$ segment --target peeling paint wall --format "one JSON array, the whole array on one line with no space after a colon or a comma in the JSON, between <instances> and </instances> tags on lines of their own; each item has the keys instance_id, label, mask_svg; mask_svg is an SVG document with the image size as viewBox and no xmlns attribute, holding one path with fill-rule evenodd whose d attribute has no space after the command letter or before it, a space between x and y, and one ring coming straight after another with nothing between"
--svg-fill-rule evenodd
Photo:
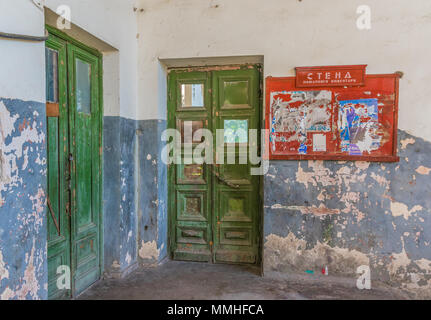
<instances>
[{"instance_id":1,"label":"peeling paint wall","mask_svg":"<svg viewBox=\"0 0 431 320\"><path fill-rule=\"evenodd\" d=\"M345 162L272 161L269 172L264 179L264 268L270 269L305 272L304 268L322 267L323 263L328 264L331 273L347 274L356 277L356 265L371 264L373 278L385 280L396 286L410 288L422 297L429 291L430 275L429 262L431 258L430 237L430 170L429 156L431 137L431 128L428 124L431 114L427 85L431 81L428 52L431 48L427 33L431 26L429 16L431 1L417 0L414 6L403 0L383 0L369 3L372 14L372 30L362 32L356 26L358 2L353 0L329 0L316 11L316 1L299 1L267 0L264 5L258 0L215 1L185 0L169 1L141 0L137 2L138 12L138 44L139 70L137 119L166 119L166 108L162 107L165 87L159 61L174 60L196 61L200 58L255 56L264 56L264 76L294 76L296 66L368 64L368 74L390 73L400 70L405 74L400 82L399 121L401 162L396 164Z\"/></svg>"},{"instance_id":2,"label":"peeling paint wall","mask_svg":"<svg viewBox=\"0 0 431 320\"><path fill-rule=\"evenodd\" d=\"M47 290L47 264L46 183L47 172L46 155L45 73L45 47L43 42L29 42L0 39L0 214L0 300L17 299L46 299L48 295ZM12 4L8 1L0 1L0 30L4 32L40 36L44 36L44 14L30 1L17 1Z\"/></svg>"},{"instance_id":3,"label":"peeling paint wall","mask_svg":"<svg viewBox=\"0 0 431 320\"><path fill-rule=\"evenodd\" d=\"M137 217L136 204L138 196L136 182L137 175L136 168L137 146L136 121L120 117L106 116L104 118L104 256L104 261L105 273L109 276L122 276L134 269L137 265Z\"/></svg>"},{"instance_id":4,"label":"peeling paint wall","mask_svg":"<svg viewBox=\"0 0 431 320\"><path fill-rule=\"evenodd\" d=\"M46 176L47 172L46 161L46 124L45 105L38 102L6 99L0 98L0 299L45 299L47 295L47 277L46 248L47 242L45 209L46 197Z\"/></svg>"},{"instance_id":5,"label":"peeling paint wall","mask_svg":"<svg viewBox=\"0 0 431 320\"><path fill-rule=\"evenodd\" d=\"M431 181L428 168L431 168L431 143L399 130L399 154L401 158L400 163L387 163L311 161L272 161L268 173L265 177L264 220L264 266L266 270L303 272L309 269L319 270L327 264L331 273L356 277L356 268L362 265L370 265L372 279L384 281L393 286L401 288L420 298L431 298Z\"/></svg>"},{"instance_id":6,"label":"peeling paint wall","mask_svg":"<svg viewBox=\"0 0 431 320\"><path fill-rule=\"evenodd\" d=\"M138 193L139 195L138 203L139 217L139 257L142 265L151 266L155 265L167 256L167 167L161 160L161 155L163 144L160 138L163 131L166 127L166 121L158 120L144 120L138 122L139 145L138 149L139 161Z\"/></svg>"},{"instance_id":7,"label":"peeling paint wall","mask_svg":"<svg viewBox=\"0 0 431 320\"><path fill-rule=\"evenodd\" d=\"M138 121L121 117L104 116L104 205L105 271L108 276L121 276L137 267L138 263L147 266L156 266L167 254L167 209L166 200L167 196L166 167L161 160L162 143L160 139L161 133L166 127L166 122L159 120L150 120Z\"/></svg>"}]
</instances>

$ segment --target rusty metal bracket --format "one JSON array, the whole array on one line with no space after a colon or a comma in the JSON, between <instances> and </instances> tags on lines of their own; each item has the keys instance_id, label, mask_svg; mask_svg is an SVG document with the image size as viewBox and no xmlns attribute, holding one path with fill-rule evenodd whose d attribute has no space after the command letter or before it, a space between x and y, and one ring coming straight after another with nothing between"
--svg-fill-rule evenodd
<instances>
[{"instance_id":1,"label":"rusty metal bracket","mask_svg":"<svg viewBox=\"0 0 431 320\"><path fill-rule=\"evenodd\" d=\"M52 206L48 195L47 197L47 202L50 213L55 225L59 236L61 236L60 228L57 220L53 211Z\"/></svg>"}]
</instances>

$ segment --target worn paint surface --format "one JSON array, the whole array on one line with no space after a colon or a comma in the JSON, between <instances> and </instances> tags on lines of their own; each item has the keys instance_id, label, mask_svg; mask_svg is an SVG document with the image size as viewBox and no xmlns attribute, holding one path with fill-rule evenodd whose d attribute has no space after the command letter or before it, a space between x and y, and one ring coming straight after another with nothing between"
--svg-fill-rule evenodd
<instances>
[{"instance_id":1,"label":"worn paint surface","mask_svg":"<svg viewBox=\"0 0 431 320\"><path fill-rule=\"evenodd\" d=\"M332 129L331 119L332 107L331 103L332 99L332 92L323 90L321 91L291 91L271 92L271 133L270 138L271 142L271 148L276 152L277 141L284 142L283 144L278 144L278 151L282 151L286 153L294 153L307 154L307 143L310 136L309 132L330 132ZM325 139L325 147L323 151L326 151L326 136L324 133Z\"/></svg>"},{"instance_id":2,"label":"worn paint surface","mask_svg":"<svg viewBox=\"0 0 431 320\"><path fill-rule=\"evenodd\" d=\"M119 187L120 183L120 160L121 156L120 151L120 124L119 117L114 116L110 117L105 116L103 120L103 142L104 146L103 163L103 203L104 217L103 221L104 225L104 269L108 274L119 270L122 267L117 263L120 258L120 239L118 233L120 222L120 203L121 195Z\"/></svg>"},{"instance_id":3,"label":"worn paint surface","mask_svg":"<svg viewBox=\"0 0 431 320\"><path fill-rule=\"evenodd\" d=\"M164 145L160 138L163 131L166 127L166 121L162 120L144 120L138 122L138 154L139 158L138 173L138 192L139 196L138 201L138 221L139 243L138 251L141 264L153 266L167 256L167 205L166 201L167 197L167 167L161 160L161 153Z\"/></svg>"},{"instance_id":4,"label":"worn paint surface","mask_svg":"<svg viewBox=\"0 0 431 320\"><path fill-rule=\"evenodd\" d=\"M136 267L138 262L144 265L154 266L167 255L167 212L165 199L167 194L166 171L166 165L159 161L162 148L160 136L166 125L166 121L154 120L146 120L140 121L107 115L104 119L104 262L106 274L112 276L122 275Z\"/></svg>"},{"instance_id":5,"label":"worn paint surface","mask_svg":"<svg viewBox=\"0 0 431 320\"><path fill-rule=\"evenodd\" d=\"M371 152L380 148L382 139L382 135L379 135L379 120L378 99L358 99L356 100L351 100L339 101L339 118L338 116L341 140L341 147L343 152L347 152L351 155L361 155L365 152Z\"/></svg>"},{"instance_id":6,"label":"worn paint surface","mask_svg":"<svg viewBox=\"0 0 431 320\"><path fill-rule=\"evenodd\" d=\"M46 128L45 105L41 103L6 99L0 98L0 299L43 299L47 298L46 225L45 209L46 197Z\"/></svg>"},{"instance_id":7,"label":"worn paint surface","mask_svg":"<svg viewBox=\"0 0 431 320\"><path fill-rule=\"evenodd\" d=\"M303 272L309 269L319 270L327 264L331 273L355 276L356 268L362 265L370 265L372 279L380 279L392 285L406 290L414 296L420 298L431 297L431 193L431 181L424 168L431 168L431 143L399 131L401 146L399 151L401 159L399 163L379 163L335 161L272 161L268 173L265 177L264 258L264 267L268 270L290 271Z\"/></svg>"},{"instance_id":8,"label":"worn paint surface","mask_svg":"<svg viewBox=\"0 0 431 320\"><path fill-rule=\"evenodd\" d=\"M120 191L121 195L120 210L120 258L122 269L126 269L137 261L137 216L135 208L136 196L135 166L136 160L136 148L135 121L123 118L120 121L121 130L120 145L121 149L120 172Z\"/></svg>"},{"instance_id":9,"label":"worn paint surface","mask_svg":"<svg viewBox=\"0 0 431 320\"><path fill-rule=\"evenodd\" d=\"M137 218L135 202L137 197L135 180L136 135L135 133L136 121L120 117L110 116L104 118L104 260L105 272L109 275L117 276L122 274L135 265L137 261Z\"/></svg>"}]
</instances>

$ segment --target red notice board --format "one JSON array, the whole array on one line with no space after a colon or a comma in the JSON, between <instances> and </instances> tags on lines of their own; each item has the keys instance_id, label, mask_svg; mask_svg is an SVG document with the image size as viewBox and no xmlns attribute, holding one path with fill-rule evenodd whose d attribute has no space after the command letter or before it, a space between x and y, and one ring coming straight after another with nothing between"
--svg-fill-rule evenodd
<instances>
[{"instance_id":1,"label":"red notice board","mask_svg":"<svg viewBox=\"0 0 431 320\"><path fill-rule=\"evenodd\" d=\"M266 77L266 127L269 131L268 147L270 159L301 160L349 160L391 162L399 161L397 154L398 93L399 77L397 73L385 75L366 75L364 86L358 86L297 88L296 83L296 77L288 77L280 78Z\"/></svg>"}]
</instances>

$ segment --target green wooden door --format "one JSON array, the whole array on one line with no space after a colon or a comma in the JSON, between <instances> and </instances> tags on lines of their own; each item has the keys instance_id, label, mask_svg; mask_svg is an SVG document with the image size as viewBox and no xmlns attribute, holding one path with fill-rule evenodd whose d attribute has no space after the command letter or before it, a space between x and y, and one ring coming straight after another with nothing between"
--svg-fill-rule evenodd
<instances>
[{"instance_id":1,"label":"green wooden door","mask_svg":"<svg viewBox=\"0 0 431 320\"><path fill-rule=\"evenodd\" d=\"M70 267L70 226L69 215L70 211L68 186L70 179L68 152L68 118L67 69L67 43L51 34L46 44L46 58L47 100L50 107L56 110L47 110L47 149L48 185L48 223L47 227L48 235L48 291L50 299L58 299L70 297L71 291L67 289L57 287L57 267L62 266Z\"/></svg>"},{"instance_id":2,"label":"green wooden door","mask_svg":"<svg viewBox=\"0 0 431 320\"><path fill-rule=\"evenodd\" d=\"M248 154L249 141L248 129L260 129L260 68L252 66L226 70L200 71L170 71L169 78L168 127L177 129L181 134L183 163L169 166L169 188L170 250L173 259L229 263L259 263L260 177L251 175L251 166ZM200 136L197 129L208 129L212 134L213 162L200 164L192 161L190 155L197 145L209 142ZM223 130L219 138L225 145L223 151L217 149L217 132ZM191 132L193 139L187 138L187 132ZM228 162L228 158L234 159L234 163ZM260 140L255 142L260 148Z\"/></svg>"},{"instance_id":3,"label":"green wooden door","mask_svg":"<svg viewBox=\"0 0 431 320\"><path fill-rule=\"evenodd\" d=\"M48 258L49 272L48 279L49 285L48 290L50 299L68 298L77 295L100 278L101 270L100 237L101 193L101 137L100 82L99 57L54 35L50 35L46 48L47 68L48 163L48 194L50 200L48 204ZM64 270L58 275L58 266L66 266L70 271L70 290L58 287L57 283L60 276L64 275Z\"/></svg>"},{"instance_id":4,"label":"green wooden door","mask_svg":"<svg viewBox=\"0 0 431 320\"><path fill-rule=\"evenodd\" d=\"M69 123L71 176L71 245L73 290L76 295L100 278L100 254L99 245L100 241L99 232L100 209L101 145L101 138L99 96L99 61L97 57L78 47L68 44L68 66L70 101Z\"/></svg>"}]
</instances>

